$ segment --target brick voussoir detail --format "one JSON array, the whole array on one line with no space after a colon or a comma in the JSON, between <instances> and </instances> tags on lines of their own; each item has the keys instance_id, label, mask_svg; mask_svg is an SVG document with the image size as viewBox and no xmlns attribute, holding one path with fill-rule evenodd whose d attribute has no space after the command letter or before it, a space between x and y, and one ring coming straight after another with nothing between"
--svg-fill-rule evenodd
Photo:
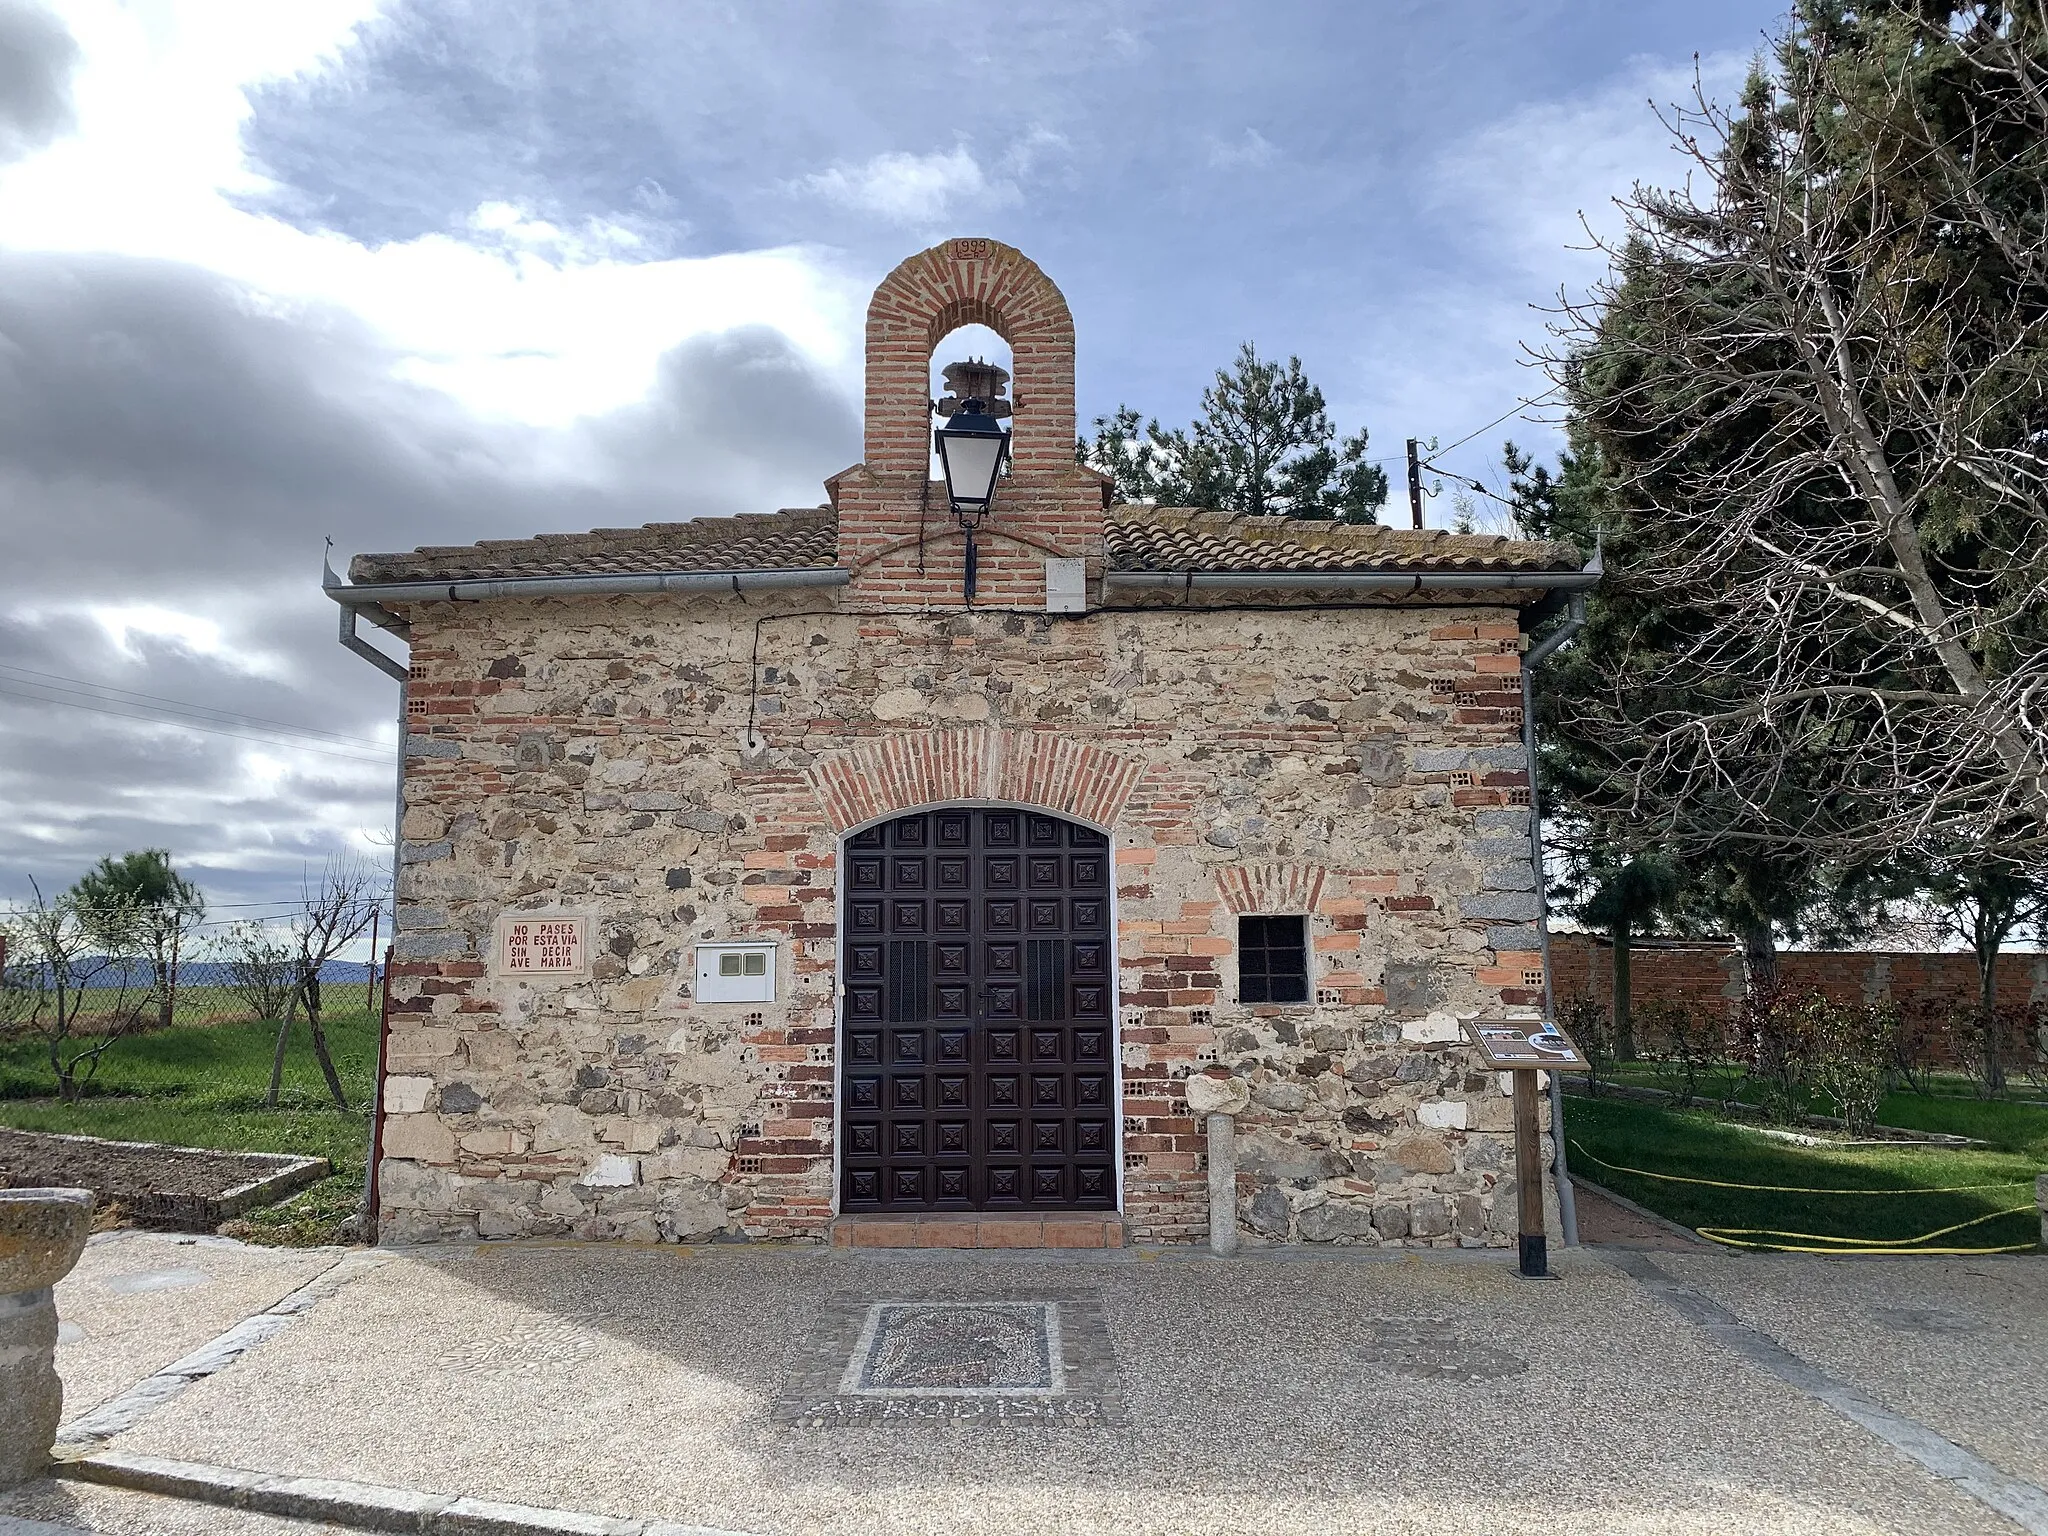
<instances>
[{"instance_id":1,"label":"brick voussoir detail","mask_svg":"<svg viewBox=\"0 0 2048 1536\"><path fill-rule=\"evenodd\" d=\"M989 801L1042 807L1106 827L1115 823L1144 769L1144 763L1055 732L964 729L910 736L896 735L826 756L805 773L833 825L842 832L889 814L925 805L958 801Z\"/></svg>"}]
</instances>

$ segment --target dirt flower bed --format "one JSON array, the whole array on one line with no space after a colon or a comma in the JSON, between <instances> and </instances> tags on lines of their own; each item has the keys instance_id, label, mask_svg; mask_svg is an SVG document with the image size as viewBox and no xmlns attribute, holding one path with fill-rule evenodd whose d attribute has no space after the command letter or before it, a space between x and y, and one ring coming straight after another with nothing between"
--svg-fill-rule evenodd
<instances>
[{"instance_id":1,"label":"dirt flower bed","mask_svg":"<svg viewBox=\"0 0 2048 1536\"><path fill-rule=\"evenodd\" d=\"M326 1159L279 1154L226 1152L0 1128L0 1182L12 1187L61 1186L91 1189L103 1205L117 1205L135 1224L204 1232L252 1207L269 1204L318 1180L330 1171Z\"/></svg>"}]
</instances>

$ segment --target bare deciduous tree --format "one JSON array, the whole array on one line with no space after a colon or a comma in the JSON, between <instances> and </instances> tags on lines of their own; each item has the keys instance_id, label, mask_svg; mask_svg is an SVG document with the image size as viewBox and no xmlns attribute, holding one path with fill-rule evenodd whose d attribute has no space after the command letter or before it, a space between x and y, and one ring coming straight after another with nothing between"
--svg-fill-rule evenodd
<instances>
[{"instance_id":1,"label":"bare deciduous tree","mask_svg":"<svg viewBox=\"0 0 2048 1536\"><path fill-rule=\"evenodd\" d=\"M1716 837L1800 842L1853 856L1947 840L2035 858L2048 851L2048 187L2048 2L1928 8L1885 0L1856 10L1805 4L1774 77L1754 76L1738 112L1705 98L1669 120L1694 176L1684 192L1638 191L1624 203L1627 235L1607 246L1613 271L1586 303L1566 303L1551 364L1609 461L1633 518L1657 529L1654 553L1629 578L1689 617L1661 651L1566 726L1608 750L1614 806L1682 836L1684 802L1726 805Z\"/></svg>"},{"instance_id":2,"label":"bare deciduous tree","mask_svg":"<svg viewBox=\"0 0 2048 1536\"><path fill-rule=\"evenodd\" d=\"M296 992L295 949L275 930L262 922L246 921L231 925L220 942L229 984L258 1020L286 1020Z\"/></svg>"},{"instance_id":3,"label":"bare deciduous tree","mask_svg":"<svg viewBox=\"0 0 2048 1536\"><path fill-rule=\"evenodd\" d=\"M380 875L358 861L339 856L330 860L317 880L308 875L298 909L291 918L293 996L305 1015L312 1046L330 1094L338 1108L348 1108L345 1093L333 1061L324 1030L322 976L324 967L366 932L379 908L383 889ZM279 1030L267 1103L276 1104L279 1093L290 1019Z\"/></svg>"},{"instance_id":4,"label":"bare deciduous tree","mask_svg":"<svg viewBox=\"0 0 2048 1536\"><path fill-rule=\"evenodd\" d=\"M139 983L142 917L110 903L83 912L70 892L48 900L32 879L33 903L6 926L6 973L0 977L0 1015L10 1028L41 1036L61 1100L74 1103L113 1044L136 1029L156 994L151 986Z\"/></svg>"}]
</instances>

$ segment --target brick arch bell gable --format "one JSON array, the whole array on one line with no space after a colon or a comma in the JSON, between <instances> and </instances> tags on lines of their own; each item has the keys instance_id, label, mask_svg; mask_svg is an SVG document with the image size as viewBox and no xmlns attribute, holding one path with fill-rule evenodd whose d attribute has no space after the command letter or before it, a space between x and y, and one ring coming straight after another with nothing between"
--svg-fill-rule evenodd
<instances>
[{"instance_id":1,"label":"brick arch bell gable","mask_svg":"<svg viewBox=\"0 0 2048 1536\"><path fill-rule=\"evenodd\" d=\"M1099 556L1102 543L1102 481L1075 463L1075 326L1065 298L1044 271L1017 249L992 239L968 238L945 241L904 261L882 281L871 300L866 325L864 461L830 483L839 514L839 563L854 572L851 598L861 605L961 604L963 539L949 514L942 486L929 483L931 368L939 341L963 324L983 324L1004 338L1013 351L1012 467L984 524L979 603L1035 606L1043 602L1044 558Z\"/></svg>"}]
</instances>

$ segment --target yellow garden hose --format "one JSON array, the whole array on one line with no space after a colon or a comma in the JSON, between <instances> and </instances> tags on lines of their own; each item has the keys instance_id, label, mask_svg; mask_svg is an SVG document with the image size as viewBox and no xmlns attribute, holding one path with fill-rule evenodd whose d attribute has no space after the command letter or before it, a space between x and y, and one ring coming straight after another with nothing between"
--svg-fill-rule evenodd
<instances>
[{"instance_id":1,"label":"yellow garden hose","mask_svg":"<svg viewBox=\"0 0 2048 1536\"><path fill-rule=\"evenodd\" d=\"M2031 1203L1988 1214L1913 1238L1887 1241L1847 1238L1764 1229L1696 1228L1700 1236L1727 1246L1746 1249L1765 1248L1778 1251L1846 1255L1925 1254L1948 1256L1968 1256L2033 1251L2036 1244L2026 1243L1994 1247L1918 1246L1949 1234L2036 1208ZM1764 1239L1804 1239L1804 1243L1760 1240Z\"/></svg>"},{"instance_id":2,"label":"yellow garden hose","mask_svg":"<svg viewBox=\"0 0 2048 1536\"><path fill-rule=\"evenodd\" d=\"M2030 1202L1905 1239L1875 1240L1764 1229L1702 1227L1695 1229L1701 1237L1728 1247L1818 1254L1849 1255L1928 1254L1946 1256L1970 1256L2033 1251L2033 1242L1992 1247L1922 1246L1950 1234L2016 1214L2033 1212L2037 1207ZM1974 1192L2028 1187L2033 1181L2026 1179L1960 1186L1889 1189L1849 1189L1747 1184L1662 1173L1614 1164L1588 1152L1576 1138L1569 1143L1580 1158L1609 1170L1660 1181L1757 1192L1876 1196Z\"/></svg>"}]
</instances>

